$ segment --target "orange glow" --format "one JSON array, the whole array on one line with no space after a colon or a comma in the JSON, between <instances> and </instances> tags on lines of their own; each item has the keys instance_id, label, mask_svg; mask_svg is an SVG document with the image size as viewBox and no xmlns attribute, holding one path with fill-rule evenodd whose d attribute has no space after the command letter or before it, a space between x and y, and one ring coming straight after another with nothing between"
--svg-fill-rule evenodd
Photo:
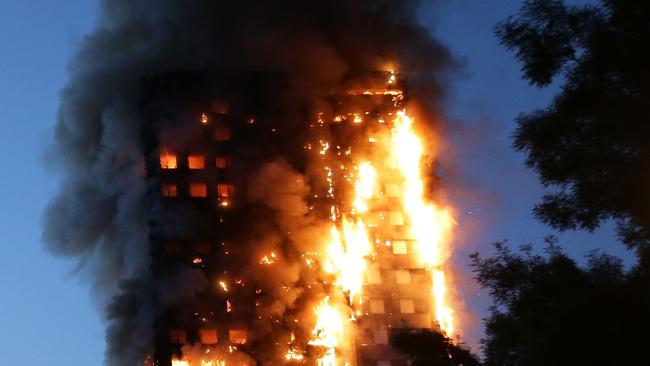
<instances>
[{"instance_id":1,"label":"orange glow","mask_svg":"<svg viewBox=\"0 0 650 366\"><path fill-rule=\"evenodd\" d=\"M222 198L227 198L231 197L234 193L234 186L231 184L227 184L221 183L217 185L217 192L219 197Z\"/></svg>"},{"instance_id":2,"label":"orange glow","mask_svg":"<svg viewBox=\"0 0 650 366\"><path fill-rule=\"evenodd\" d=\"M267 265L275 263L276 257L277 259L275 252L272 252L268 255L264 255L261 259L259 263L261 264L265 264Z\"/></svg>"},{"instance_id":3,"label":"orange glow","mask_svg":"<svg viewBox=\"0 0 650 366\"><path fill-rule=\"evenodd\" d=\"M415 255L431 282L431 314L441 330L449 336L456 336L456 323L448 289L452 286L446 270L450 241L454 222L451 209L429 200L426 191L426 162L424 139L414 129L413 120L405 111L395 109L377 120L387 126L382 130L371 130L372 135L363 140L373 144L375 151L369 156L360 156L356 146L339 146L325 140L318 140L321 148L318 153L323 162L323 182L327 191L324 198L332 201L329 208L330 232L322 251L313 257L329 277L323 282L328 285L333 284L345 297L328 297L313 311L317 322L313 330L314 339L308 344L325 347L325 353L318 361L318 365L342 365L346 363L346 327L343 319L354 321L368 314L387 314L393 310L385 307L385 299L371 297L367 305L362 302L371 295L364 292L364 281L369 284L381 284L381 277L376 265L371 266L377 255L376 246L386 246L392 252L397 263L402 263ZM404 314L414 314L421 311L412 298L400 298L398 312ZM396 287L412 284L411 272L398 266L396 270ZM361 114L335 115L334 122L350 119L355 123L364 122ZM394 95L393 101L397 106L402 96L401 91L380 90L368 92ZM291 347L285 356L288 361L303 354ZM349 157L352 167L339 162L343 153ZM391 85L398 83L396 75L392 72L387 81ZM349 188L339 187L341 181L348 182L353 190L348 197ZM306 265L311 268L312 259L303 255ZM267 259L260 262L267 265Z\"/></svg>"},{"instance_id":4,"label":"orange glow","mask_svg":"<svg viewBox=\"0 0 650 366\"><path fill-rule=\"evenodd\" d=\"M224 292L228 292L229 290L229 289L225 281L222 280L218 282L219 286L221 287Z\"/></svg>"},{"instance_id":5,"label":"orange glow","mask_svg":"<svg viewBox=\"0 0 650 366\"><path fill-rule=\"evenodd\" d=\"M202 124L207 124L209 120L207 113L202 113L200 117L200 120Z\"/></svg>"},{"instance_id":6,"label":"orange glow","mask_svg":"<svg viewBox=\"0 0 650 366\"><path fill-rule=\"evenodd\" d=\"M231 131L229 128L225 127L217 127L213 132L213 136L216 141L221 142L229 141L231 138Z\"/></svg>"},{"instance_id":7,"label":"orange glow","mask_svg":"<svg viewBox=\"0 0 650 366\"><path fill-rule=\"evenodd\" d=\"M205 160L204 156L200 155L191 155L189 156L188 157L188 165L189 169L204 169L205 167Z\"/></svg>"},{"instance_id":8,"label":"orange glow","mask_svg":"<svg viewBox=\"0 0 650 366\"><path fill-rule=\"evenodd\" d=\"M161 188L162 192L163 197L177 197L178 193L177 186L176 184L163 184Z\"/></svg>"},{"instance_id":9,"label":"orange glow","mask_svg":"<svg viewBox=\"0 0 650 366\"><path fill-rule=\"evenodd\" d=\"M229 332L229 339L231 343L238 344L245 344L247 341L247 334L246 330L240 329L230 329Z\"/></svg>"},{"instance_id":10,"label":"orange glow","mask_svg":"<svg viewBox=\"0 0 650 366\"><path fill-rule=\"evenodd\" d=\"M193 197L206 197L207 195L207 188L205 184L203 183L191 183L190 186L190 196Z\"/></svg>"},{"instance_id":11,"label":"orange glow","mask_svg":"<svg viewBox=\"0 0 650 366\"><path fill-rule=\"evenodd\" d=\"M325 353L318 361L318 366L337 366L336 348L339 343L339 339L343 339L344 329L343 318L339 312L329 302L329 297L327 297L314 309L316 316L316 324L312 332L313 339L307 343L314 346L320 346L325 349Z\"/></svg>"},{"instance_id":12,"label":"orange glow","mask_svg":"<svg viewBox=\"0 0 650 366\"><path fill-rule=\"evenodd\" d=\"M443 267L448 257L448 243L454 223L450 210L446 209L425 201L424 182L420 167L423 163L423 147L421 141L412 128L413 119L408 116L405 111L399 111L395 119L392 134L392 144L394 155L404 179L404 185L402 193L403 207L410 222L410 232L415 241L416 249L420 258L431 274L433 285L432 293L435 306L435 318L444 332L450 335L454 334L454 327L453 312L446 298L446 286Z\"/></svg>"},{"instance_id":13,"label":"orange glow","mask_svg":"<svg viewBox=\"0 0 650 366\"><path fill-rule=\"evenodd\" d=\"M224 169L228 168L230 164L229 159L228 157L224 156L217 156L216 161L216 168L220 169Z\"/></svg>"},{"instance_id":14,"label":"orange glow","mask_svg":"<svg viewBox=\"0 0 650 366\"><path fill-rule=\"evenodd\" d=\"M160 167L163 169L176 169L177 167L177 159L176 155L166 151L164 151L164 152L160 154Z\"/></svg>"},{"instance_id":15,"label":"orange glow","mask_svg":"<svg viewBox=\"0 0 650 366\"><path fill-rule=\"evenodd\" d=\"M207 345L216 344L218 341L218 334L216 329L200 329L199 332L201 344Z\"/></svg>"}]
</instances>

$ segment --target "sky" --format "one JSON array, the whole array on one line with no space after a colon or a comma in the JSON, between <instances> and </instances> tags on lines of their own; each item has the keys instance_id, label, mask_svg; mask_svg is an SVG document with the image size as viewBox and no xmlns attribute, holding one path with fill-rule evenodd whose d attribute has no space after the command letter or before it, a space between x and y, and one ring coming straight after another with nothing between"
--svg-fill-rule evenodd
<instances>
[{"instance_id":1,"label":"sky","mask_svg":"<svg viewBox=\"0 0 650 366\"><path fill-rule=\"evenodd\" d=\"M58 92L66 82L66 63L85 34L92 29L98 8L96 0L53 1L49 0L0 0L0 162L5 170L0 185L4 194L0 211L0 242L3 261L0 270L0 356L4 365L100 365L103 359L104 339L101 317L92 303L87 284L77 280L72 263L45 253L40 240L42 210L55 190L57 182L55 169L45 166L45 150L51 138L58 102ZM457 209L458 225L454 262L467 274L468 254L476 251L489 254L491 242L507 239L513 244L534 243L539 247L545 235L557 233L532 218L531 209L543 192L534 175L523 167L523 156L510 150L514 118L519 113L542 107L549 101L558 86L541 91L520 80L519 65L493 36L493 24L516 12L520 4L520 0L453 0L437 9L422 11L421 18L438 38L445 43L463 66L462 72L450 81L446 103L445 138L447 142L441 169L448 197ZM610 225L593 233L575 232L558 235L570 255L580 258L589 250L599 247L610 253L632 259L615 240ZM478 321L489 301L469 279L459 280L468 310L475 315L465 337L469 344L476 345L481 329Z\"/></svg>"}]
</instances>

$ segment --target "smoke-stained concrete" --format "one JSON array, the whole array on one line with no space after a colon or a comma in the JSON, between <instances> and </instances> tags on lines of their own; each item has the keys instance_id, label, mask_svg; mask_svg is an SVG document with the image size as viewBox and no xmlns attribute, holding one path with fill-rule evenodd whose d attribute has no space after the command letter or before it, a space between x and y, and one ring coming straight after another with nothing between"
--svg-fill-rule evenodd
<instances>
[{"instance_id":1,"label":"smoke-stained concrete","mask_svg":"<svg viewBox=\"0 0 650 366\"><path fill-rule=\"evenodd\" d=\"M295 99L296 105L319 106L323 97L344 83L351 74L394 67L409 76L409 92L432 117L436 117L445 74L454 66L448 52L416 22L419 2L401 0L308 2L295 0L269 1L200 1L160 0L156 4L123 0L102 1L102 14L96 28L83 42L69 64L69 82L62 92L54 143L51 149L63 177L61 188L45 213L44 242L54 254L78 259L79 272L91 279L94 294L107 313L107 365L140 365L152 351L153 323L162 305L189 298L208 281L198 272L183 271L173 278L153 278L151 268L148 216L153 214L145 196L152 189L146 179L141 116L142 80L158 74L179 71L208 70L221 73L238 72L281 72L288 76L287 89L277 94L279 104L286 104L288 98ZM287 162L273 160L253 174L269 185L263 190L249 190L250 201L262 204L273 213L275 228L291 232L300 220L311 220L301 200L309 192L308 181ZM288 266L269 287L282 283L300 282L298 270ZM299 296L294 293L266 307L280 313ZM293 199L278 201L276 184L287 187L287 181L297 182L288 193ZM257 246L277 246L280 240L271 236L248 246L252 254L260 250ZM302 225L307 231L295 230L294 235L303 238L318 232L317 226ZM303 248L287 248L281 254L290 257ZM246 224L265 233L264 222ZM309 245L306 241L295 239L296 245ZM288 120L293 129L300 122Z\"/></svg>"}]
</instances>

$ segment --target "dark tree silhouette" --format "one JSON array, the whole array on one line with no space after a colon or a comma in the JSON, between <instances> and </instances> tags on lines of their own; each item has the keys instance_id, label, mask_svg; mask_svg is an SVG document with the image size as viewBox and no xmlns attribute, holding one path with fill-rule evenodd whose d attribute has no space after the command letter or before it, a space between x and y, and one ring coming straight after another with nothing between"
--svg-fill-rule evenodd
<instances>
[{"instance_id":1,"label":"dark tree silhouette","mask_svg":"<svg viewBox=\"0 0 650 366\"><path fill-rule=\"evenodd\" d=\"M391 345L403 353L410 357L411 366L478 366L479 363L476 357L465 347L461 344L457 344L452 340L439 332L428 329L406 329L395 332L391 334Z\"/></svg>"},{"instance_id":2,"label":"dark tree silhouette","mask_svg":"<svg viewBox=\"0 0 650 366\"><path fill-rule=\"evenodd\" d=\"M650 352L647 347L650 342L650 283L648 274L639 265L626 273L619 259L596 252L589 253L585 268L580 267L559 248L552 239L548 239L546 255L533 255L530 245L522 247L520 253L514 253L503 243L495 243L496 253L492 258L483 258L476 254L472 255L472 265L479 283L488 290L495 302L486 321L486 336L482 341L485 365L516 365L521 366L540 365L641 365L650 363Z\"/></svg>"},{"instance_id":3,"label":"dark tree silhouette","mask_svg":"<svg viewBox=\"0 0 650 366\"><path fill-rule=\"evenodd\" d=\"M556 80L562 87L550 105L543 109L520 115L513 146L527 155L526 165L535 170L543 184L557 189L544 197L534 210L537 217L554 227L563 230L580 228L593 230L605 220L612 219L617 222L620 236L628 246L647 252L650 245L650 31L650 1L603 0L598 6L569 6L558 0L525 1L520 13L497 25L496 34L504 45L515 53L522 64L523 77L534 85L544 87Z\"/></svg>"}]
</instances>

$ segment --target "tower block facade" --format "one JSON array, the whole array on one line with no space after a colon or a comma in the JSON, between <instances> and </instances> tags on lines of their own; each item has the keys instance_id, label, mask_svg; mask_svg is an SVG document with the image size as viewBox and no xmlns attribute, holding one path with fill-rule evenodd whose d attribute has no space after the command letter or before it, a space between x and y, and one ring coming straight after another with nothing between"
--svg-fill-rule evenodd
<instances>
[{"instance_id":1,"label":"tower block facade","mask_svg":"<svg viewBox=\"0 0 650 366\"><path fill-rule=\"evenodd\" d=\"M342 87L326 92L308 107L291 107L283 93L286 77L266 74L222 75L170 74L143 82L141 134L149 189L148 204L153 279L160 282L183 281L181 293L155 294L163 310L154 316L154 352L145 363L158 366L295 365L341 366L406 366L406 358L390 347L390 333L405 328L436 328L453 333L452 318L444 297L443 245L452 224L450 213L426 201L427 174L423 174L424 148L405 109L405 83L397 73L378 72L351 78Z\"/></svg>"}]
</instances>

